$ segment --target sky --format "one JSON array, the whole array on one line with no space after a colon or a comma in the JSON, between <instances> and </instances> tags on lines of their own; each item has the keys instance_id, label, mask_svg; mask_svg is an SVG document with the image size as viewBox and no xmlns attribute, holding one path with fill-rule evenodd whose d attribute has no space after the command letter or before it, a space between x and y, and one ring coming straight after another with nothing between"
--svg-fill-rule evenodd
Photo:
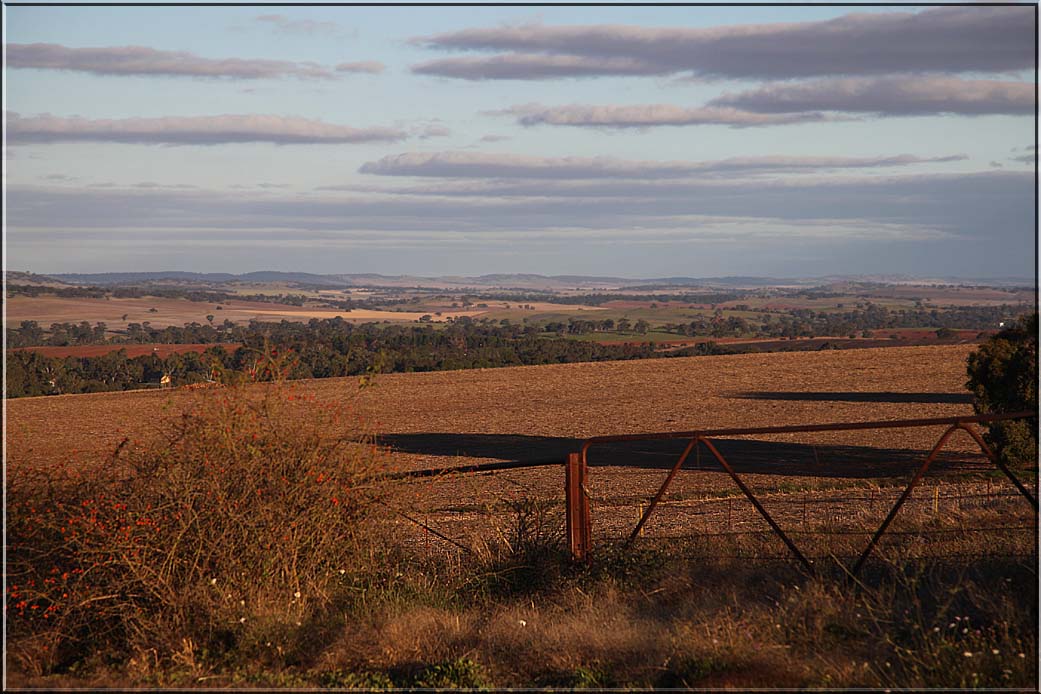
<instances>
[{"instance_id":1,"label":"sky","mask_svg":"<svg viewBox=\"0 0 1041 694\"><path fill-rule=\"evenodd\" d=\"M1036 5L988 5L929 7L637 7L147 7L4 6L4 232L6 269L41 273L150 271L243 272L262 270L438 276L520 273L663 277L880 275L981 278L1032 277L1036 270Z\"/></svg>"}]
</instances>

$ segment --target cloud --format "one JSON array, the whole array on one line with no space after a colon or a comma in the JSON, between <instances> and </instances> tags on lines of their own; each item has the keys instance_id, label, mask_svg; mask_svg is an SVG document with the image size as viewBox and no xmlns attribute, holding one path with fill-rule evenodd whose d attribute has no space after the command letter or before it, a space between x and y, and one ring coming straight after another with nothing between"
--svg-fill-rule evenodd
<instances>
[{"instance_id":1,"label":"cloud","mask_svg":"<svg viewBox=\"0 0 1041 694\"><path fill-rule=\"evenodd\" d=\"M688 108L665 104L623 106L613 105L573 105L549 107L538 104L517 105L501 111L492 112L493 115L516 115L519 124L530 126L541 124L605 128L640 128L660 126L706 125L710 124L731 126L736 128L818 122L839 119L817 112L774 114L753 113L734 108L715 106Z\"/></svg>"},{"instance_id":2,"label":"cloud","mask_svg":"<svg viewBox=\"0 0 1041 694\"><path fill-rule=\"evenodd\" d=\"M305 34L311 35L318 34L337 34L341 28L335 21L318 21L305 19L299 20L291 19L283 15L273 14L257 16L256 21L272 24L280 33Z\"/></svg>"},{"instance_id":3,"label":"cloud","mask_svg":"<svg viewBox=\"0 0 1041 694\"><path fill-rule=\"evenodd\" d=\"M427 139L439 137L451 136L451 130L446 126L439 124L431 124L433 125L428 125L418 132L417 136L421 139Z\"/></svg>"},{"instance_id":4,"label":"cloud","mask_svg":"<svg viewBox=\"0 0 1041 694\"><path fill-rule=\"evenodd\" d=\"M653 63L626 58L600 57L596 58L565 55L532 55L515 53L485 58L470 57L440 59L414 65L411 69L413 73L472 80L523 80L570 77L621 75L644 76L661 74L661 68Z\"/></svg>"},{"instance_id":5,"label":"cloud","mask_svg":"<svg viewBox=\"0 0 1041 694\"><path fill-rule=\"evenodd\" d=\"M60 182L67 182L76 181L80 179L78 177L70 176L63 174L51 174L39 177L43 180L55 181Z\"/></svg>"},{"instance_id":6,"label":"cloud","mask_svg":"<svg viewBox=\"0 0 1041 694\"><path fill-rule=\"evenodd\" d=\"M667 75L686 72L706 78L783 79L833 75L875 75L898 72L1006 72L1034 67L1034 10L1031 6L1011 7L960 6L929 9L919 12L852 13L831 20L706 28L659 28L625 25L547 26L540 23L458 31L413 39L415 45L441 50L509 52L501 55L439 60L414 66L413 72L466 79L536 79L598 75Z\"/></svg>"},{"instance_id":7,"label":"cloud","mask_svg":"<svg viewBox=\"0 0 1041 694\"><path fill-rule=\"evenodd\" d=\"M386 66L382 63L377 61L360 61L358 62L346 62L338 64L335 68L337 72L358 73L379 74L383 72Z\"/></svg>"},{"instance_id":8,"label":"cloud","mask_svg":"<svg viewBox=\"0 0 1041 694\"><path fill-rule=\"evenodd\" d=\"M1019 155L1011 158L1010 161L1014 161L1023 163L1034 164L1036 161L1036 145L1029 145L1024 148L1026 154ZM1017 148L1012 148L1013 152L1017 151Z\"/></svg>"},{"instance_id":9,"label":"cloud","mask_svg":"<svg viewBox=\"0 0 1041 694\"><path fill-rule=\"evenodd\" d=\"M191 184L163 184L151 181L146 181L133 184L129 187L134 188L148 190L187 190L196 189L199 187Z\"/></svg>"},{"instance_id":10,"label":"cloud","mask_svg":"<svg viewBox=\"0 0 1041 694\"><path fill-rule=\"evenodd\" d=\"M7 67L47 69L75 71L108 76L177 76L238 79L259 79L293 77L303 79L332 79L336 75L327 68L314 63L258 59L225 58L221 59L204 58L185 51L168 51L139 46L72 48L56 44L35 43L31 44L7 44Z\"/></svg>"},{"instance_id":11,"label":"cloud","mask_svg":"<svg viewBox=\"0 0 1041 694\"><path fill-rule=\"evenodd\" d=\"M486 181L462 180L459 185L473 188L466 194L421 196L406 192L305 195L210 191L12 186L8 189L8 245L21 254L26 244L38 244L40 257L46 259L57 243L86 252L102 241L144 248L201 238L222 238L242 249L263 242L314 252L357 242L388 248L409 237L423 236L435 247L448 245L470 252L500 240L560 243L580 235L596 246L608 238L624 243L680 241L725 243L750 258L766 258L803 244L838 243L859 237L866 245L848 249L852 265L875 273L898 267L947 274L1021 274L1034 260L1022 251L1033 243L1034 173L997 171L970 174L878 176L858 178L788 177L775 181L644 181L597 180L581 182L545 180L522 181L529 194L510 198L484 188ZM777 248L747 243L772 238ZM676 253L676 246L665 244L666 253ZM569 246L571 252L593 246ZM892 241L903 243L895 254Z\"/></svg>"},{"instance_id":12,"label":"cloud","mask_svg":"<svg viewBox=\"0 0 1041 694\"><path fill-rule=\"evenodd\" d=\"M585 158L575 157L553 158L470 152L413 153L388 156L362 165L359 172L375 175L494 179L656 179L682 178L709 174L762 173L891 167L923 163L946 162L965 159L964 155L924 158L906 154L884 157L859 158L853 157L800 157L778 156L741 157L705 162L660 162L623 160L607 157Z\"/></svg>"},{"instance_id":13,"label":"cloud","mask_svg":"<svg viewBox=\"0 0 1041 694\"><path fill-rule=\"evenodd\" d=\"M97 142L162 145L209 145L262 142L282 145L297 144L333 144L399 141L406 138L405 131L389 128L355 128L302 118L267 115L230 115L183 117L108 119L62 118L48 114L28 117L7 113L7 136L9 144L49 144L61 142Z\"/></svg>"},{"instance_id":14,"label":"cloud","mask_svg":"<svg viewBox=\"0 0 1041 694\"><path fill-rule=\"evenodd\" d=\"M726 94L710 102L708 106L733 108L764 114L798 113L808 111L839 111L898 116L949 113L964 115L980 115L995 114L1024 115L1033 114L1035 109L1035 89L1032 83L1024 82L981 80L965 80L947 77L920 77L900 77L831 79L799 84L773 84L735 94Z\"/></svg>"},{"instance_id":15,"label":"cloud","mask_svg":"<svg viewBox=\"0 0 1041 694\"><path fill-rule=\"evenodd\" d=\"M497 134L491 134L480 137L481 142L493 143L511 140L512 138L509 136Z\"/></svg>"}]
</instances>

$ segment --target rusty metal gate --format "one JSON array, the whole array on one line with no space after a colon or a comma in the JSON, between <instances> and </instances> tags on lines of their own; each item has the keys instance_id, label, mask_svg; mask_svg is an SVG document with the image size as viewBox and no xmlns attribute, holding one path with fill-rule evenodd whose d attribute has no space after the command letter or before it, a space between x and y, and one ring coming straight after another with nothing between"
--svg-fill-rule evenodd
<instances>
[{"instance_id":1,"label":"rusty metal gate","mask_svg":"<svg viewBox=\"0 0 1041 694\"><path fill-rule=\"evenodd\" d=\"M1036 413L1020 412L1007 414L941 418L871 421L784 426L601 436L586 439L578 452L569 454L565 469L566 536L571 555L577 560L589 560L592 543L592 526L588 480L588 451L594 446L613 443L643 441L688 440L687 445L670 469L657 492L649 501L627 541L630 546L639 535L692 452L700 446L704 446L793 556L799 560L807 570L813 571L814 564L779 525L712 441L721 437L837 431L871 430L940 426L947 427L923 460L853 565L851 573L857 575L878 543L953 434L960 430L966 432L987 459L1010 480L1020 494L1033 508L1036 526L1037 499L1016 476L989 448L973 424L1038 417Z\"/></svg>"}]
</instances>

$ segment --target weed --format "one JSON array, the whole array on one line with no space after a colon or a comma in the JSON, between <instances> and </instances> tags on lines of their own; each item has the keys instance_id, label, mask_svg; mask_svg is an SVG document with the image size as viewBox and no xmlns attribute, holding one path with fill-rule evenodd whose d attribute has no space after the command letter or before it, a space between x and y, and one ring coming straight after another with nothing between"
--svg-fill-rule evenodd
<instances>
[{"instance_id":1,"label":"weed","mask_svg":"<svg viewBox=\"0 0 1041 694\"><path fill-rule=\"evenodd\" d=\"M167 661L188 642L212 664L247 643L284 642L289 652L295 627L320 624L332 604L334 590L342 575L357 572L360 556L376 531L372 512L388 493L378 478L384 463L349 411L314 403L281 382L262 386L226 388L200 395L193 409L184 413L162 445L145 447L126 440L115 452L108 474L85 478L11 477L8 486L8 574L7 613L15 651L30 671L41 673L67 668L98 653L154 652L158 661ZM302 426L290 410L306 406L309 424ZM261 371L267 378L276 365L270 357Z\"/></svg>"},{"instance_id":2,"label":"weed","mask_svg":"<svg viewBox=\"0 0 1041 694\"><path fill-rule=\"evenodd\" d=\"M450 661L431 665L423 669L408 686L425 689L487 689L488 685L483 669L479 664L467 658L461 658Z\"/></svg>"}]
</instances>

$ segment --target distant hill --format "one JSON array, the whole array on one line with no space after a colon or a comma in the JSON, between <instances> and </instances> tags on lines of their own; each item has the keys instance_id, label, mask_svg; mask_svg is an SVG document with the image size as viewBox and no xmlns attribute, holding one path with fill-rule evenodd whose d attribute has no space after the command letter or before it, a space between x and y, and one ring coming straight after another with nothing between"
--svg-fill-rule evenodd
<instances>
[{"instance_id":1,"label":"distant hill","mask_svg":"<svg viewBox=\"0 0 1041 694\"><path fill-rule=\"evenodd\" d=\"M52 276L44 275L39 275L31 272L9 271L4 271L4 277L5 281L10 284L45 286L64 286L66 283Z\"/></svg>"},{"instance_id":2,"label":"distant hill","mask_svg":"<svg viewBox=\"0 0 1041 694\"><path fill-rule=\"evenodd\" d=\"M697 278L678 276L638 279L607 276L557 275L549 276L527 273L429 277L405 275L392 276L373 273L322 274L302 272L258 271L241 274L164 271L158 272L84 273L60 273L43 276L27 272L7 272L7 282L23 284L122 285L161 284L217 285L231 283L257 284L272 283L312 287L411 287L538 290L599 290L684 288L725 289L815 286L846 283L909 284L948 284L1031 287L1035 284L1033 278L915 278L904 275L839 275L810 278L783 278L744 276L730 276Z\"/></svg>"},{"instance_id":3,"label":"distant hill","mask_svg":"<svg viewBox=\"0 0 1041 694\"><path fill-rule=\"evenodd\" d=\"M77 273L62 273L49 275L69 284L88 285L105 285L134 284L156 282L223 283L235 280L238 276L228 273L199 273L175 271L163 272L137 272L81 274Z\"/></svg>"}]
</instances>

